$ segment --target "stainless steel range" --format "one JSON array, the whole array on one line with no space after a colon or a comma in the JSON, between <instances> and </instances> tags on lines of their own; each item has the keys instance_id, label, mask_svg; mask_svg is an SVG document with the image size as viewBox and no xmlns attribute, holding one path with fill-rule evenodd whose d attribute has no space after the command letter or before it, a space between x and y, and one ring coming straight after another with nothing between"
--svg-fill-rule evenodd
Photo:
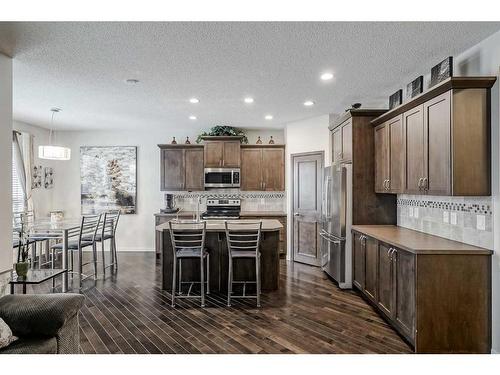
<instances>
[{"instance_id":1,"label":"stainless steel range","mask_svg":"<svg viewBox=\"0 0 500 375\"><path fill-rule=\"evenodd\" d=\"M230 219L237 219L240 217L241 203L241 199L215 199L207 198L207 211L201 215L202 219L206 220L215 219L223 220Z\"/></svg>"}]
</instances>

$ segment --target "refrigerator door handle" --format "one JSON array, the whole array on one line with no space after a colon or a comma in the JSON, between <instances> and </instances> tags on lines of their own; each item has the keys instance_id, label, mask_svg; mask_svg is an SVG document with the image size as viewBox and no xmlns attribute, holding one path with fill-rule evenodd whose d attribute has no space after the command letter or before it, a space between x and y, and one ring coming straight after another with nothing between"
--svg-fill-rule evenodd
<instances>
[{"instance_id":1,"label":"refrigerator door handle","mask_svg":"<svg viewBox=\"0 0 500 375\"><path fill-rule=\"evenodd\" d=\"M337 244L341 244L342 241L340 240L335 240L329 237L327 233L323 231L321 231L320 234L321 237L326 240L332 243Z\"/></svg>"}]
</instances>

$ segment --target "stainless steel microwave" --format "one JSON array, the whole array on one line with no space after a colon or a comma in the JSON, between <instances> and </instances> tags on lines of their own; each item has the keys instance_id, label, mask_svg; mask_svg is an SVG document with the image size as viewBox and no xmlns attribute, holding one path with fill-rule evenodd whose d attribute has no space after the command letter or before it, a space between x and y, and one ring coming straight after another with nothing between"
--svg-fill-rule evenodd
<instances>
[{"instance_id":1,"label":"stainless steel microwave","mask_svg":"<svg viewBox=\"0 0 500 375\"><path fill-rule=\"evenodd\" d=\"M240 168L205 168L204 171L205 178L204 183L205 188L236 188L240 187Z\"/></svg>"}]
</instances>

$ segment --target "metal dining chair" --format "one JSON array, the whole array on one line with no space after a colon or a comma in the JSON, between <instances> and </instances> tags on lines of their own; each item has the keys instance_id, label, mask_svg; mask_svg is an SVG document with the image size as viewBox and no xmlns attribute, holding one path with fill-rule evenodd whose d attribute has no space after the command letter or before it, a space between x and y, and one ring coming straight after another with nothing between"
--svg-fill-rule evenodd
<instances>
[{"instance_id":1,"label":"metal dining chair","mask_svg":"<svg viewBox=\"0 0 500 375\"><path fill-rule=\"evenodd\" d=\"M48 249L49 247L47 244L46 258L44 263L42 263L42 250L40 247L40 253L38 256L38 244L48 243L50 240L54 240L58 238L58 235L54 234L52 235L48 233L41 234L37 233L30 233L30 229L33 225L35 220L35 216L33 211L28 211L20 213L20 215L23 226L28 232L28 243L31 248L31 252L32 262L31 266L33 269L36 262L40 270L42 265L50 264L53 269L54 260L53 258L49 260L48 257L49 253Z\"/></svg>"},{"instance_id":2,"label":"metal dining chair","mask_svg":"<svg viewBox=\"0 0 500 375\"><path fill-rule=\"evenodd\" d=\"M205 247L206 221L184 221L170 220L169 227L173 253L172 299L171 305L175 308L175 298L200 298L201 302L201 307L205 307L205 282L208 295L210 293L209 282L209 268L210 258L209 253ZM182 259L199 259L200 263L200 282L189 281L184 283L182 280ZM191 296L191 292L193 285L198 283L200 284L200 296ZM190 284L189 289L186 295L182 295L182 285L187 283ZM176 284L178 283L179 294L176 293ZM179 276L178 280L176 279L177 273L177 267L179 270ZM204 270L205 266L206 262L206 280Z\"/></svg>"},{"instance_id":3,"label":"metal dining chair","mask_svg":"<svg viewBox=\"0 0 500 375\"><path fill-rule=\"evenodd\" d=\"M244 222L246 221L231 222L225 221L225 228L228 252L229 259L228 282L227 307L231 307L231 298L256 298L257 307L260 307L261 282L260 277L260 250L259 252L262 226L262 221L256 222ZM251 281L241 280L235 281L233 277L233 262L235 258L242 259L255 259L256 281ZM246 284L256 284L256 295L246 295ZM243 291L241 295L232 295L233 289L233 284L243 284Z\"/></svg>"},{"instance_id":4,"label":"metal dining chair","mask_svg":"<svg viewBox=\"0 0 500 375\"><path fill-rule=\"evenodd\" d=\"M101 221L102 215L87 215L82 217L80 227L69 231L68 234L68 250L70 253L70 272L71 276L75 273L79 274L79 287L81 287L81 282L86 279L93 276L95 281L97 278L97 252L95 239ZM91 261L83 263L83 248L92 246L93 257ZM93 264L94 271L94 275L87 275L83 273L83 267L89 264ZM62 242L52 246L52 258L54 258L56 251L62 251L63 246ZM77 252L78 256L78 272L74 272L74 253ZM70 239L76 237L76 239Z\"/></svg>"},{"instance_id":5,"label":"metal dining chair","mask_svg":"<svg viewBox=\"0 0 500 375\"><path fill-rule=\"evenodd\" d=\"M105 275L106 269L109 268L114 267L114 270L118 270L118 266L116 244L116 231L120 215L120 210L112 210L102 214L102 219L99 224L99 228L95 237L95 241L101 243L102 257L103 275ZM110 263L106 266L105 255L105 241L110 239ZM86 236L83 240L91 240L91 236Z\"/></svg>"}]
</instances>

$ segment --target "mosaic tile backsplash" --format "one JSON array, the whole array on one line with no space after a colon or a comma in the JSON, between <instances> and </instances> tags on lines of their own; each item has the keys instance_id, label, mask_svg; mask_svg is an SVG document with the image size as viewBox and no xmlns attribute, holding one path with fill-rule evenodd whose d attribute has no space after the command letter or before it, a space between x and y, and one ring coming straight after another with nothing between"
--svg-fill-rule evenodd
<instances>
[{"instance_id":1,"label":"mosaic tile backsplash","mask_svg":"<svg viewBox=\"0 0 500 375\"><path fill-rule=\"evenodd\" d=\"M407 195L398 195L397 204L397 221L399 226L482 247L493 250L492 213L492 202L491 197L450 197Z\"/></svg>"},{"instance_id":2,"label":"mosaic tile backsplash","mask_svg":"<svg viewBox=\"0 0 500 375\"><path fill-rule=\"evenodd\" d=\"M206 211L206 201L208 197L213 198L228 198L241 199L241 211L286 211L286 196L285 192L241 192L237 189L224 189L222 190L217 190L194 192L181 192L173 193L175 197L177 206L186 211L192 211L196 210L198 197L201 197L200 211Z\"/></svg>"}]
</instances>

